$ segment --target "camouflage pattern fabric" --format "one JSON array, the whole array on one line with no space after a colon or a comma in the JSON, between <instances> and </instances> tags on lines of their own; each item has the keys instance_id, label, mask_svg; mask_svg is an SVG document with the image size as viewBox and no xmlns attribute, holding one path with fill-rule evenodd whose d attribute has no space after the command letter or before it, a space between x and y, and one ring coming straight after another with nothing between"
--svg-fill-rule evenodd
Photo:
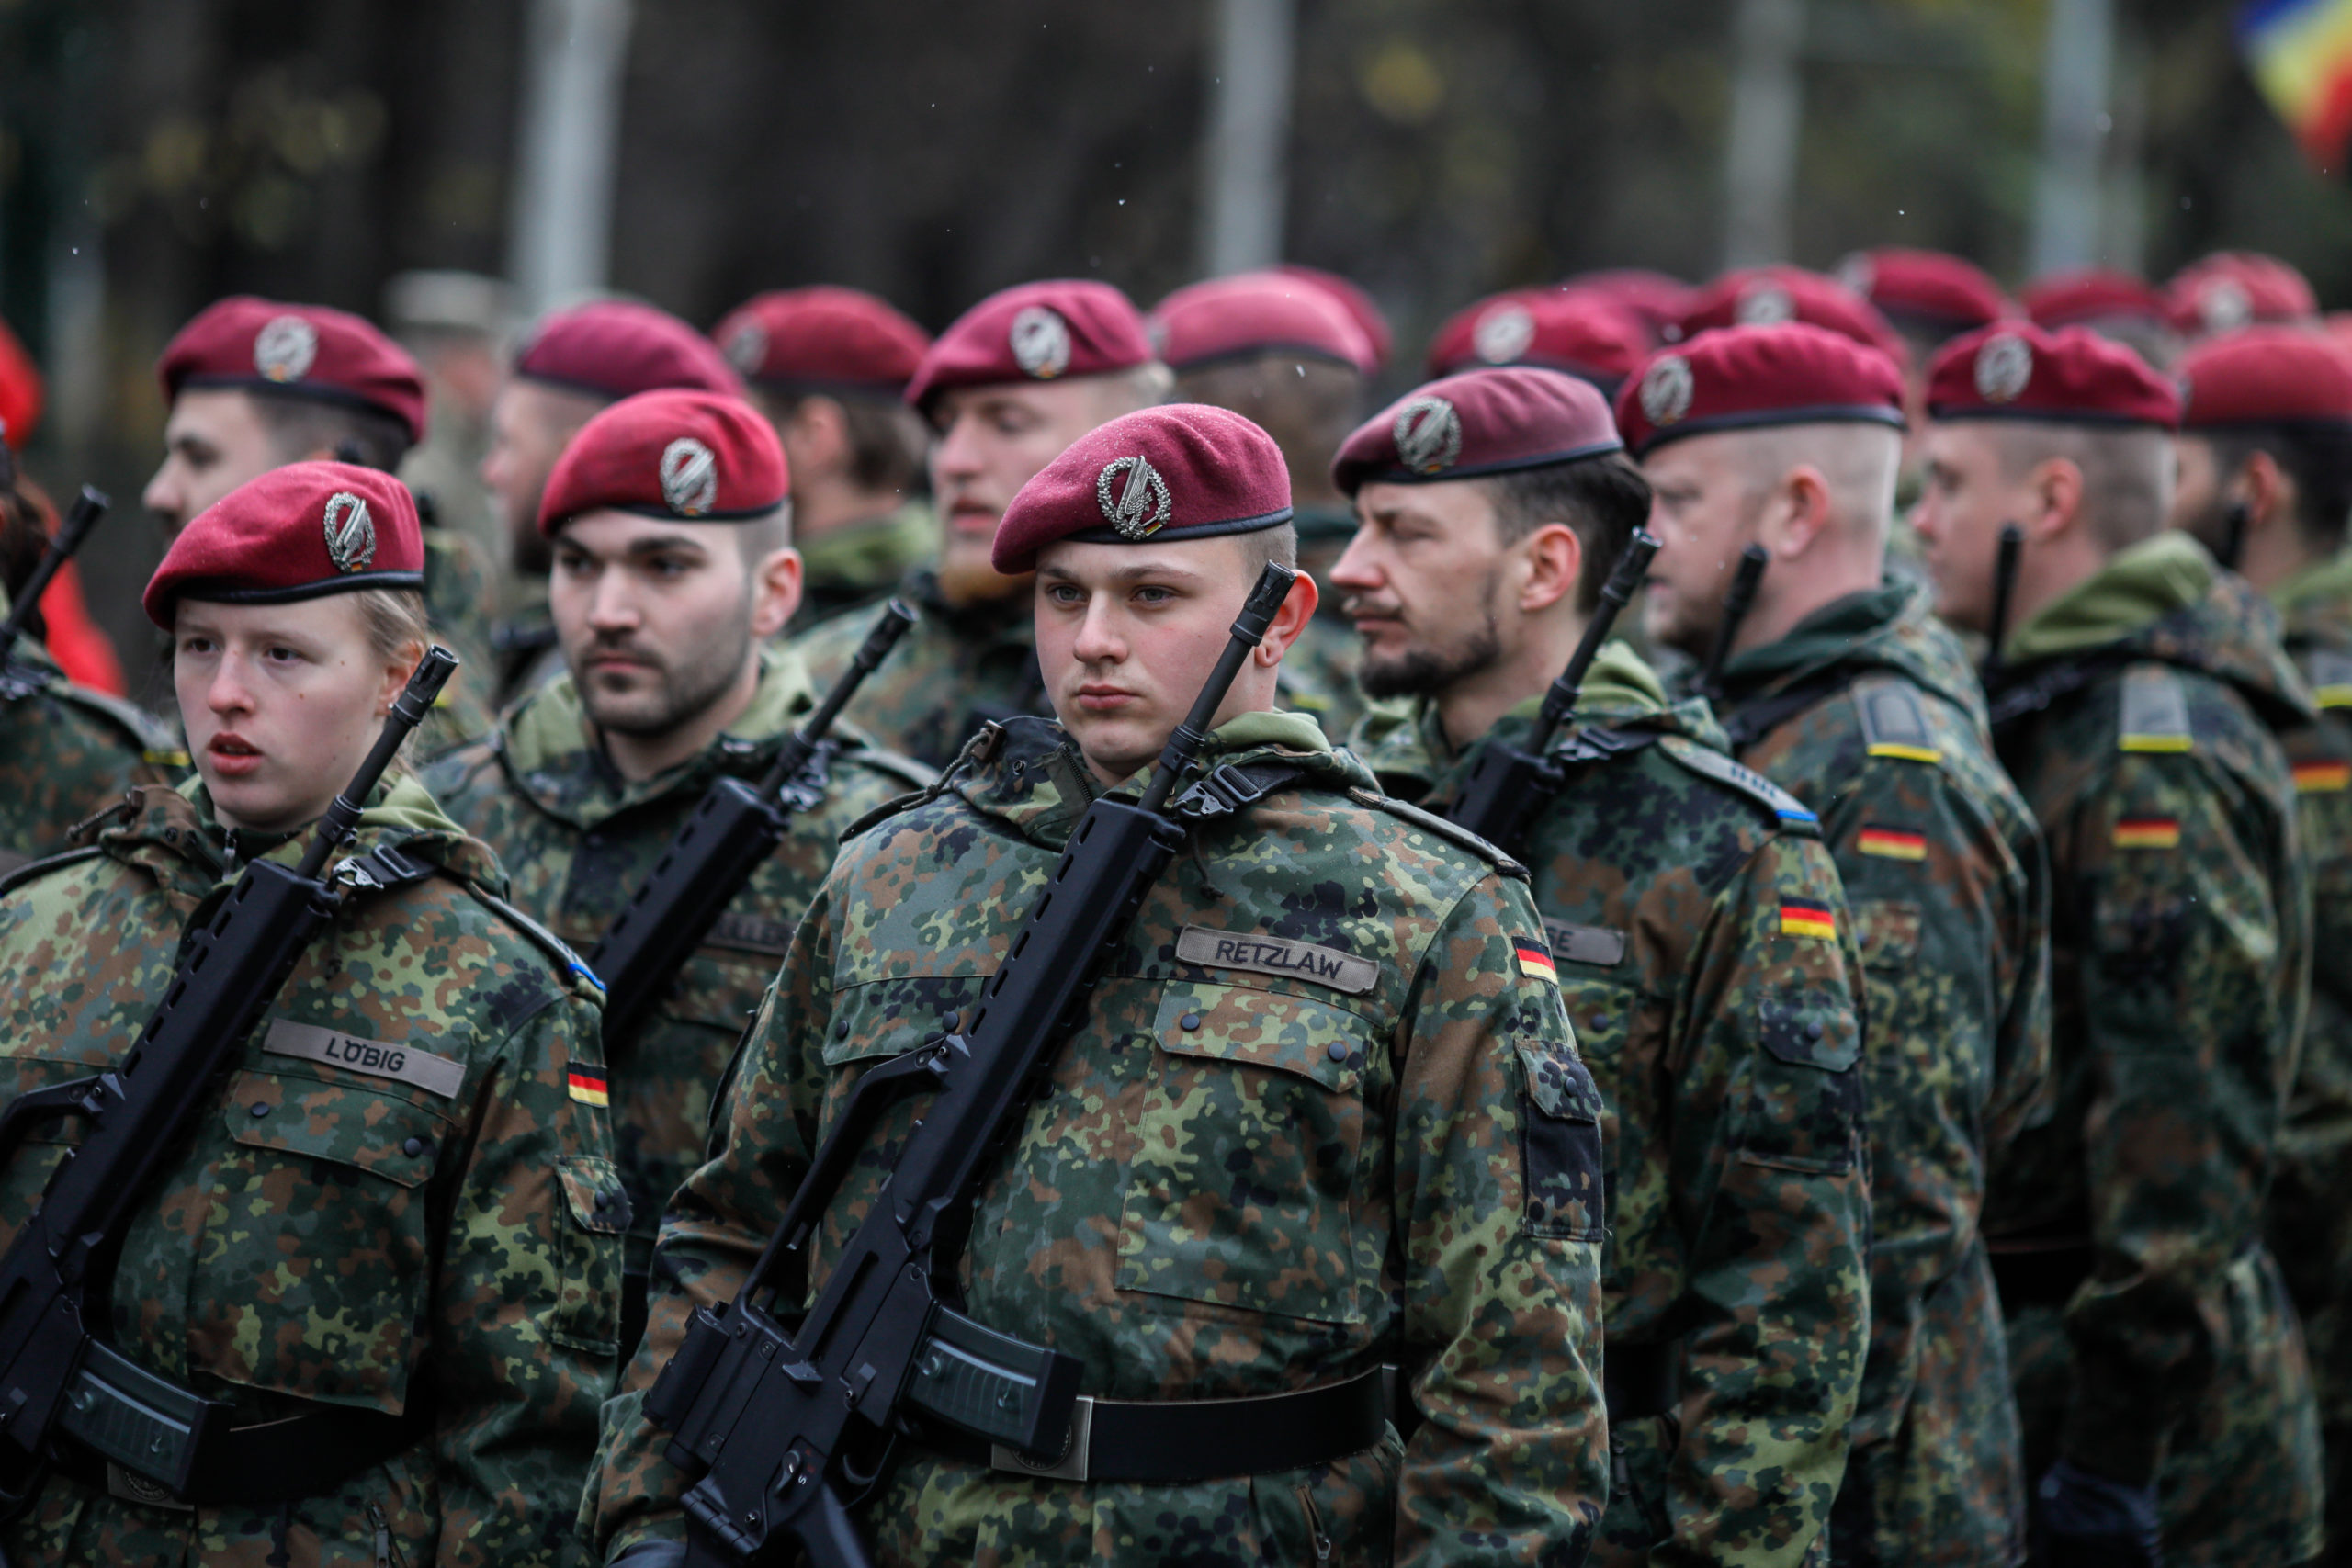
<instances>
[{"instance_id":1,"label":"camouflage pattern fabric","mask_svg":"<svg viewBox=\"0 0 2352 1568\"><path fill-rule=\"evenodd\" d=\"M429 527L423 532L425 549L424 598L435 637L460 657L459 670L444 688L417 735L418 754L430 754L486 732L492 722L497 684L492 634L495 581L490 563L473 540L442 527Z\"/></svg>"},{"instance_id":2,"label":"camouflage pattern fabric","mask_svg":"<svg viewBox=\"0 0 2352 1568\"><path fill-rule=\"evenodd\" d=\"M516 606L512 614L495 624L492 636L497 694L494 706L503 712L527 693L563 674L566 666L548 604L548 578L539 575L513 584ZM488 731L486 726L462 739L472 739Z\"/></svg>"},{"instance_id":3,"label":"camouflage pattern fabric","mask_svg":"<svg viewBox=\"0 0 2352 1568\"><path fill-rule=\"evenodd\" d=\"M761 682L750 707L703 753L651 779L631 784L619 777L594 734L569 674L525 696L487 738L435 761L424 781L453 818L495 850L513 880L514 902L583 953L591 952L718 778L757 779L816 701L796 656L777 649L763 655ZM827 761L825 799L817 810L796 815L784 842L756 872L632 1040L607 1042L612 1110L620 1166L632 1204L629 1271L641 1275L650 1268L662 1206L700 1161L713 1098L730 1054L781 962L794 928L832 863L841 831L889 799L929 783L931 771L868 750L847 726L836 727L846 750Z\"/></svg>"},{"instance_id":4,"label":"camouflage pattern fabric","mask_svg":"<svg viewBox=\"0 0 2352 1568\"><path fill-rule=\"evenodd\" d=\"M2042 825L2052 873L2053 1096L1995 1169L1984 1219L2007 1312L2030 1474L2062 1456L2098 1476L2159 1487L2167 1564L2301 1563L2320 1549L2319 1450L2302 1336L2262 1235L2264 1210L2296 1061L2312 963L2309 889L2299 853L2292 775L2274 729L2312 721L2311 700L2277 639L2271 610L2184 535L2169 532L2128 548L2011 635L1995 705L2067 661L2092 660L2088 682L1999 728L1998 751Z\"/></svg>"},{"instance_id":5,"label":"camouflage pattern fabric","mask_svg":"<svg viewBox=\"0 0 2352 1568\"><path fill-rule=\"evenodd\" d=\"M2268 1236L2305 1327L2319 1403L2327 1464L2328 1530L2334 1562L2352 1564L2352 557L2340 556L2278 586L2270 596L2284 620L2285 646L2317 700L2320 721L2288 732L2284 739L2297 790L2299 829L2312 891L2315 956L2309 1018L2272 1193Z\"/></svg>"},{"instance_id":6,"label":"camouflage pattern fabric","mask_svg":"<svg viewBox=\"0 0 2352 1568\"><path fill-rule=\"evenodd\" d=\"M1284 703L1314 718L1328 736L1337 739L1351 735L1370 707L1356 681L1362 660L1362 645L1351 622L1320 606L1283 658Z\"/></svg>"},{"instance_id":7,"label":"camouflage pattern fabric","mask_svg":"<svg viewBox=\"0 0 2352 1568\"><path fill-rule=\"evenodd\" d=\"M1220 1400L1326 1385L1390 1362L1424 1420L1411 1437L1293 1472L1181 1485L1059 1482L965 1465L914 1443L858 1517L882 1563L1582 1562L1607 1493L1606 1440L1598 1387L1600 1236L1599 1100L1576 1051L1523 883L1453 830L1385 805L1366 773L1299 715L1248 714L1222 728L1212 761L1290 760L1307 775L1238 815L1201 823L1143 907L1000 1169L982 1190L959 1286L973 1317L1083 1359L1082 1393L1127 1400ZM711 1155L665 1215L662 1254L678 1283L655 1300L648 1339L606 1414L600 1482L584 1512L606 1560L645 1540L683 1535L680 1475L639 1406L695 1305L729 1300L860 1072L934 1035L977 999L1096 787L1057 726L1020 719L977 740L948 789L852 840L797 933L775 992L741 1054L713 1131ZM1284 972L1193 964L1173 952L1185 926L1277 936L1352 954L1372 969L1352 991ZM820 1233L815 1279L872 1203L916 1106L887 1112Z\"/></svg>"},{"instance_id":8,"label":"camouflage pattern fabric","mask_svg":"<svg viewBox=\"0 0 2352 1568\"><path fill-rule=\"evenodd\" d=\"M803 599L786 633L793 637L832 616L877 604L899 586L908 574L929 565L938 553L939 525L927 502L910 501L894 512L796 541L803 561Z\"/></svg>"},{"instance_id":9,"label":"camouflage pattern fabric","mask_svg":"<svg viewBox=\"0 0 2352 1568\"><path fill-rule=\"evenodd\" d=\"M1951 1568L2009 1568L2022 1551L2026 1488L2001 1312L1980 1230L1986 1162L2013 1136L2041 1091L2049 1067L2048 892L2041 840L2030 810L1992 754L1980 686L1956 638L1929 615L1922 591L1894 581L1823 607L1778 641L1732 659L1724 669L1725 720L1811 690L1819 696L1745 743L1739 757L1816 810L1853 909L1868 994L1871 1184L1871 1347L1833 1534L1839 1568L1910 1564Z\"/></svg>"},{"instance_id":10,"label":"camouflage pattern fabric","mask_svg":"<svg viewBox=\"0 0 2352 1568\"><path fill-rule=\"evenodd\" d=\"M30 1510L0 1531L16 1563L537 1565L573 1560L562 1518L593 1454L597 1404L613 1376L624 1208L605 1112L574 1086L600 1074L594 993L481 896L501 880L492 856L446 819L413 778L377 795L350 852L396 847L446 871L394 890L353 891L297 967L127 1235L111 1294L110 1337L151 1370L234 1404L239 1427L334 1406L394 1413L428 1399L435 1415L429 1438L322 1495L279 1506L179 1508L131 1502L53 1473ZM93 846L24 872L0 898L0 1048L15 1095L95 1072L116 1062L166 988L181 934L209 916L237 874L232 846L292 863L302 841L232 841L195 781L176 791L147 786L106 818ZM56 1122L22 1147L0 1188L0 1226L11 1237L76 1133ZM434 1073L346 1067L309 1048L333 1032L439 1059Z\"/></svg>"},{"instance_id":11,"label":"camouflage pattern fabric","mask_svg":"<svg viewBox=\"0 0 2352 1568\"><path fill-rule=\"evenodd\" d=\"M1570 784L1529 835L1533 886L1581 1051L1602 1094L1610 1233L1604 1254L1604 1314L1611 1359L1662 1350L1679 1363L1679 1400L1672 1415L1612 1421L1616 1483L1591 1562L1597 1564L1794 1564L1820 1561L1865 1353L1868 1224L1858 954L1836 870L1808 818L1689 766L1697 753L1726 763L1724 737L1701 702L1668 705L1655 676L1623 642L1610 642L1593 663L1572 731L1554 754L1572 758L1577 736L1600 729L1644 742L1600 761L1570 762ZM1452 802L1467 770L1426 701L1402 716L1375 713L1353 746L1390 791L1435 807ZM1835 934L1794 934L1781 916L1787 899L1823 910ZM1537 706L1532 699L1497 726L1496 738L1523 746Z\"/></svg>"},{"instance_id":12,"label":"camouflage pattern fabric","mask_svg":"<svg viewBox=\"0 0 2352 1568\"><path fill-rule=\"evenodd\" d=\"M77 823L120 800L135 785L175 784L187 771L187 756L164 726L130 703L71 683L40 645L28 638L18 641L0 679L0 875L69 847L68 833ZM6 592L0 591L0 620L9 612Z\"/></svg>"}]
</instances>

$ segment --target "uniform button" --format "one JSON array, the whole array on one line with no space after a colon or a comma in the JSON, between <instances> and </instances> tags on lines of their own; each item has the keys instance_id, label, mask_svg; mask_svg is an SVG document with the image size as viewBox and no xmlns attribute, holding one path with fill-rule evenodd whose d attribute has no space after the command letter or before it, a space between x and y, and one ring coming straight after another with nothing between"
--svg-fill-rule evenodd
<instances>
[{"instance_id":1,"label":"uniform button","mask_svg":"<svg viewBox=\"0 0 2352 1568\"><path fill-rule=\"evenodd\" d=\"M1334 1041L1327 1046L1327 1055L1333 1063L1345 1063L1351 1055L1350 1047L1342 1042Z\"/></svg>"},{"instance_id":2,"label":"uniform button","mask_svg":"<svg viewBox=\"0 0 2352 1568\"><path fill-rule=\"evenodd\" d=\"M844 1019L837 1022L834 1031L834 1038L838 1040L846 1039L850 1026L848 1021Z\"/></svg>"},{"instance_id":3,"label":"uniform button","mask_svg":"<svg viewBox=\"0 0 2352 1568\"><path fill-rule=\"evenodd\" d=\"M1180 1028L1188 1032L1199 1030L1202 1020L1198 1013L1189 1012L1182 1015L1180 1021Z\"/></svg>"},{"instance_id":4,"label":"uniform button","mask_svg":"<svg viewBox=\"0 0 2352 1568\"><path fill-rule=\"evenodd\" d=\"M421 1156L429 1149L430 1145L426 1139L412 1136L404 1141L401 1151L411 1158Z\"/></svg>"},{"instance_id":5,"label":"uniform button","mask_svg":"<svg viewBox=\"0 0 2352 1568\"><path fill-rule=\"evenodd\" d=\"M266 1117L269 1114L270 1107L265 1102L256 1101L251 1104L249 1110L252 1116L257 1119Z\"/></svg>"},{"instance_id":6,"label":"uniform button","mask_svg":"<svg viewBox=\"0 0 2352 1568\"><path fill-rule=\"evenodd\" d=\"M1825 1024L1821 1021L1815 1020L1808 1022L1805 1029L1805 1032L1808 1038L1816 1041L1821 1039L1826 1032Z\"/></svg>"},{"instance_id":7,"label":"uniform button","mask_svg":"<svg viewBox=\"0 0 2352 1568\"><path fill-rule=\"evenodd\" d=\"M1589 1021L1589 1027L1598 1032L1605 1032L1611 1028L1613 1021L1606 1015L1595 1015Z\"/></svg>"}]
</instances>

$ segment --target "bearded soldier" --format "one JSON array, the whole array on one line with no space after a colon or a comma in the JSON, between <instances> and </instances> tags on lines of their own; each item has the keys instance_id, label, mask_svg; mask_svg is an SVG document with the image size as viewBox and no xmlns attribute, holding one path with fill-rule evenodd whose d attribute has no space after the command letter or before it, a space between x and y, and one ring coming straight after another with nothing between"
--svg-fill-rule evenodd
<instances>
[{"instance_id":1,"label":"bearded soldier","mask_svg":"<svg viewBox=\"0 0 2352 1568\"><path fill-rule=\"evenodd\" d=\"M881 1562L1581 1562L1608 1490L1599 1390L1600 1100L1577 1053L1523 874L1486 843L1388 798L1305 716L1271 712L1279 661L1315 606L1313 581L1300 575L1217 714L1185 849L1150 888L978 1195L957 1287L970 1316L1080 1359L1091 1417L1084 1446L1046 1472L938 1425L919 1425L857 1520ZM989 558L1007 576L1035 577L1035 644L1059 723L1020 716L982 730L940 786L848 840L731 1073L705 1164L673 1200L662 1243L678 1282L656 1297L647 1343L606 1415L602 1474L586 1509L598 1549L638 1568L681 1558L683 1475L641 1404L695 1305L730 1298L858 1077L968 1015L1091 801L1139 795L1162 746L1202 687L1263 564L1294 553L1283 456L1268 435L1226 410L1180 404L1120 417L1074 445L1010 498ZM817 1236L811 1278L821 1282L848 1222L873 1202L920 1102L884 1112ZM1419 1427L1401 1439L1375 1393L1386 1362Z\"/></svg>"}]
</instances>

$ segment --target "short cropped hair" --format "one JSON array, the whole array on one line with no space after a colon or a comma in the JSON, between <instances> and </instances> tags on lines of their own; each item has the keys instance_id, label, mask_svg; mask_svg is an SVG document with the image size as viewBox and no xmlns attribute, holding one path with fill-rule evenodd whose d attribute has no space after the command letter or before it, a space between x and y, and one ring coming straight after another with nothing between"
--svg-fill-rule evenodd
<instances>
[{"instance_id":1,"label":"short cropped hair","mask_svg":"<svg viewBox=\"0 0 2352 1568\"><path fill-rule=\"evenodd\" d=\"M2120 428L2042 422L1986 422L1996 432L2005 480L2016 481L2041 462L2063 458L2075 464L2083 478L2082 513L2094 539L2111 552L2154 536L2165 526L2171 510L2175 479L2172 433L2145 425Z\"/></svg>"},{"instance_id":2,"label":"short cropped hair","mask_svg":"<svg viewBox=\"0 0 2352 1568\"><path fill-rule=\"evenodd\" d=\"M922 417L898 400L854 394L760 392L757 398L774 423L781 425L793 418L807 398L823 396L840 407L849 447L851 479L860 490L910 494L917 492L925 476L927 434Z\"/></svg>"},{"instance_id":3,"label":"short cropped hair","mask_svg":"<svg viewBox=\"0 0 2352 1568\"><path fill-rule=\"evenodd\" d=\"M1507 546L1525 538L1539 527L1555 523L1565 524L1576 533L1584 553L1576 596L1578 608L1588 615L1599 607L1601 588L1636 530L1650 515L1653 491L1642 473L1622 452L1507 473L1484 479L1502 540Z\"/></svg>"},{"instance_id":4,"label":"short cropped hair","mask_svg":"<svg viewBox=\"0 0 2352 1568\"><path fill-rule=\"evenodd\" d=\"M334 452L347 442L356 448L361 466L387 472L395 470L411 446L408 425L401 419L379 410L261 388L246 388L247 395L280 461L294 462L317 450Z\"/></svg>"},{"instance_id":5,"label":"short cropped hair","mask_svg":"<svg viewBox=\"0 0 2352 1568\"><path fill-rule=\"evenodd\" d=\"M2330 553L2344 543L2352 519L2352 429L2330 424L2295 423L2191 431L2212 444L2217 471L2224 479L2242 469L2256 451L2267 453L2294 483L2297 501L2295 525L2307 542Z\"/></svg>"}]
</instances>

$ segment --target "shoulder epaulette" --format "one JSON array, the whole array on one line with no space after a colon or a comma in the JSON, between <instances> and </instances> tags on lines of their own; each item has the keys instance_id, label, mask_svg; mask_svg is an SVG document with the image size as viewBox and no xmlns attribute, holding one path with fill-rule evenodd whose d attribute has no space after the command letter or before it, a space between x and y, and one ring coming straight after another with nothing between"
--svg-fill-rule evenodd
<instances>
[{"instance_id":1,"label":"shoulder epaulette","mask_svg":"<svg viewBox=\"0 0 2352 1568\"><path fill-rule=\"evenodd\" d=\"M941 773L928 765L896 752L871 747L864 747L847 753L847 758L904 784L910 791L920 792L927 790L940 781Z\"/></svg>"},{"instance_id":2,"label":"shoulder epaulette","mask_svg":"<svg viewBox=\"0 0 2352 1568\"><path fill-rule=\"evenodd\" d=\"M151 714L124 699L59 679L46 687L46 694L88 711L114 724L142 748L142 760L151 765L187 767L190 761L185 750L175 744L174 736Z\"/></svg>"},{"instance_id":3,"label":"shoulder epaulette","mask_svg":"<svg viewBox=\"0 0 2352 1568\"><path fill-rule=\"evenodd\" d=\"M90 845L78 847L22 863L0 875L0 897L5 897L36 878L75 863L102 856L105 852L101 846Z\"/></svg>"},{"instance_id":4,"label":"shoulder epaulette","mask_svg":"<svg viewBox=\"0 0 2352 1568\"><path fill-rule=\"evenodd\" d=\"M1346 794L1359 805L1390 814L1471 852L1492 864L1500 874L1524 881L1531 879L1528 870L1497 845L1456 823L1414 805L1362 786L1351 786Z\"/></svg>"},{"instance_id":5,"label":"shoulder epaulette","mask_svg":"<svg viewBox=\"0 0 2352 1568\"><path fill-rule=\"evenodd\" d=\"M1664 737L1659 750L1689 771L1735 791L1768 810L1781 827L1804 835L1819 836L1819 823L1816 815L1798 799L1759 773L1723 753L1680 737Z\"/></svg>"},{"instance_id":6,"label":"shoulder epaulette","mask_svg":"<svg viewBox=\"0 0 2352 1568\"><path fill-rule=\"evenodd\" d=\"M2120 687L2118 728L2118 750L2128 753L2185 753L2193 750L2193 735L2186 693L2175 671L2166 664L2144 660L2127 667Z\"/></svg>"},{"instance_id":7,"label":"shoulder epaulette","mask_svg":"<svg viewBox=\"0 0 2352 1568\"><path fill-rule=\"evenodd\" d=\"M2352 656L2333 649L2313 649L2304 658L2306 673L2318 706L2324 710L2352 708Z\"/></svg>"},{"instance_id":8,"label":"shoulder epaulette","mask_svg":"<svg viewBox=\"0 0 2352 1568\"><path fill-rule=\"evenodd\" d=\"M1915 688L1907 682L1892 676L1875 675L1856 682L1850 691L1868 756L1932 764L1940 763L1944 758Z\"/></svg>"},{"instance_id":9,"label":"shoulder epaulette","mask_svg":"<svg viewBox=\"0 0 2352 1568\"><path fill-rule=\"evenodd\" d=\"M476 884L468 884L475 897L518 929L526 936L545 951L563 972L594 990L600 1001L605 994L605 985L585 962L560 937L511 903Z\"/></svg>"}]
</instances>

